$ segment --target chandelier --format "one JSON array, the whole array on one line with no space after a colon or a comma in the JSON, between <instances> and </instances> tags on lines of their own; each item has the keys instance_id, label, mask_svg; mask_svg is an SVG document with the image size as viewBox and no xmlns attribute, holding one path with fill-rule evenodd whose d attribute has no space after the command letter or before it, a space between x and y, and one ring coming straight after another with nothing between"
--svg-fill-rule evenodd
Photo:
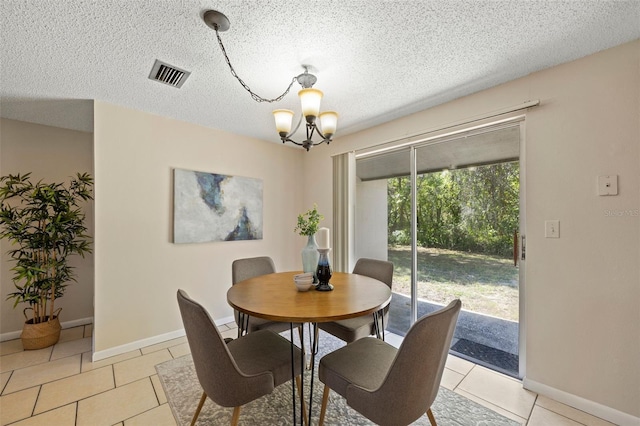
<instances>
[{"instance_id":1,"label":"chandelier","mask_svg":"<svg viewBox=\"0 0 640 426\"><path fill-rule=\"evenodd\" d=\"M286 109L277 109L273 111L277 131L283 143L289 142L302 147L308 151L311 147L325 143L329 144L336 131L338 114L334 111L320 112L320 103L323 96L322 91L312 88L317 80L316 76L308 72L308 66L303 66L305 72L292 78L291 82L285 91L278 97L271 99L264 98L254 93L246 83L238 76L229 59L219 33L229 30L230 23L227 17L220 12L213 10L207 10L202 17L207 26L215 30L219 45L231 73L256 102L264 102L271 103L280 101L288 94L294 82L298 82L302 87L298 94L301 104L301 114L296 126L292 129L294 112ZM302 124L303 116L306 124L306 139L300 143L291 138ZM312 139L316 133L322 139L315 142Z\"/></svg>"}]
</instances>

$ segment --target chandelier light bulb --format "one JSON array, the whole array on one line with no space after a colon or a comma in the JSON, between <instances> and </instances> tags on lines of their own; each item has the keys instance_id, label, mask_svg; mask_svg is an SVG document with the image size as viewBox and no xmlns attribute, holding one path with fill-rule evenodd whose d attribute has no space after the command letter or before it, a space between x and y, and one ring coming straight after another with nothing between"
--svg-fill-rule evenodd
<instances>
[{"instance_id":1,"label":"chandelier light bulb","mask_svg":"<svg viewBox=\"0 0 640 426\"><path fill-rule=\"evenodd\" d=\"M320 110L320 104L323 94L321 90L310 88L299 90L298 94L300 98L301 103L302 113L308 122L312 123L319 114Z\"/></svg>"},{"instance_id":2,"label":"chandelier light bulb","mask_svg":"<svg viewBox=\"0 0 640 426\"><path fill-rule=\"evenodd\" d=\"M330 138L336 132L337 126L338 113L334 111L326 111L319 114L321 131L326 138Z\"/></svg>"},{"instance_id":3,"label":"chandelier light bulb","mask_svg":"<svg viewBox=\"0 0 640 426\"><path fill-rule=\"evenodd\" d=\"M273 111L275 121L276 129L281 136L286 136L290 133L292 125L292 121L294 113L293 111L285 109L278 109Z\"/></svg>"}]
</instances>

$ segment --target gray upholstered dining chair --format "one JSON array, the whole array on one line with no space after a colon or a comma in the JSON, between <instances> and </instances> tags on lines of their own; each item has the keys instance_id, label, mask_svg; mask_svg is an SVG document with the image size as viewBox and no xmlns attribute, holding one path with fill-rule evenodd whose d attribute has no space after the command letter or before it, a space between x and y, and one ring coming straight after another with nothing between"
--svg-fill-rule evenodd
<instances>
[{"instance_id":1,"label":"gray upholstered dining chair","mask_svg":"<svg viewBox=\"0 0 640 426\"><path fill-rule=\"evenodd\" d=\"M338 321L317 324L320 329L329 333L348 343L352 342L361 338L375 334L375 326L372 314ZM365 258L360 258L357 262L353 270L354 274L364 275L378 280L388 285L390 289L392 288L393 272L394 266L392 262ZM383 309L383 324L388 324L389 306ZM380 331L384 334L384 329Z\"/></svg>"},{"instance_id":2,"label":"gray upholstered dining chair","mask_svg":"<svg viewBox=\"0 0 640 426\"><path fill-rule=\"evenodd\" d=\"M293 347L288 340L269 330L260 330L226 343L206 310L199 304L190 298L184 290L178 290L177 298L182 319L198 379L203 389L203 393L191 423L194 425L208 396L217 404L224 407L234 407L231 424L237 425L241 406L273 391L275 387L291 380L292 370L291 356L293 350L294 360L293 366L299 393L302 392L300 381L301 367L301 352L297 347Z\"/></svg>"},{"instance_id":3,"label":"gray upholstered dining chair","mask_svg":"<svg viewBox=\"0 0 640 426\"><path fill-rule=\"evenodd\" d=\"M232 263L232 285L244 280L258 276L275 273L276 269L273 260L266 255L261 257L245 258L234 260ZM248 324L244 324L247 332L266 329L279 333L290 329L290 323L282 322L276 322L254 317L248 317ZM234 310L234 314L239 333L239 337L243 331L239 312ZM298 327L301 325L294 322L293 327Z\"/></svg>"},{"instance_id":4,"label":"gray upholstered dining chair","mask_svg":"<svg viewBox=\"0 0 640 426\"><path fill-rule=\"evenodd\" d=\"M461 306L460 300L456 299L444 308L420 318L408 331L399 349L379 339L368 337L358 340L324 356L319 363L319 380L325 384L319 426L323 425L330 389L345 397L348 405L375 423L381 425L406 425L412 423L426 413L432 425L436 426L436 422L430 407L437 396L447 356Z\"/></svg>"}]
</instances>

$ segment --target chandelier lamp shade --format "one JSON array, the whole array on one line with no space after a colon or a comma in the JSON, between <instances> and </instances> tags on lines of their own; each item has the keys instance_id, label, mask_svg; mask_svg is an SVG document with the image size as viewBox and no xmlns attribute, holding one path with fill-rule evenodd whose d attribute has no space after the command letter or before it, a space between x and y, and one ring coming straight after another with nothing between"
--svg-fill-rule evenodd
<instances>
[{"instance_id":1,"label":"chandelier lamp shade","mask_svg":"<svg viewBox=\"0 0 640 426\"><path fill-rule=\"evenodd\" d=\"M294 112L287 109L277 109L273 111L276 129L283 143L289 142L302 147L308 151L312 147L324 143L329 144L336 131L338 115L336 111L328 111L320 112L320 105L323 95L322 91L312 87L317 80L316 76L308 72L308 66L303 65L304 73L294 77L285 91L278 97L271 99L264 98L254 93L244 81L238 76L229 59L219 33L228 30L230 26L228 18L223 14L214 10L208 10L203 14L203 19L206 25L215 30L219 45L232 74L256 102L266 102L271 103L280 101L288 94L294 82L298 82L302 87L298 94L301 105L301 114L296 125L292 131ZM306 128L306 140L299 142L292 139L304 119ZM317 134L322 139L313 142L313 137Z\"/></svg>"}]
</instances>

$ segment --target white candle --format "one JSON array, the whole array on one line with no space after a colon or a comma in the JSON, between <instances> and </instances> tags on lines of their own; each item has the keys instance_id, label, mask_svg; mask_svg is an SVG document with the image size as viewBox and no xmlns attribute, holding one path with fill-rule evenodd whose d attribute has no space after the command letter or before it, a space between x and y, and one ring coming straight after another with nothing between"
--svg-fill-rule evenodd
<instances>
[{"instance_id":1,"label":"white candle","mask_svg":"<svg viewBox=\"0 0 640 426\"><path fill-rule=\"evenodd\" d=\"M317 240L319 249L330 249L329 229L325 227L321 227L323 228L319 228Z\"/></svg>"}]
</instances>

